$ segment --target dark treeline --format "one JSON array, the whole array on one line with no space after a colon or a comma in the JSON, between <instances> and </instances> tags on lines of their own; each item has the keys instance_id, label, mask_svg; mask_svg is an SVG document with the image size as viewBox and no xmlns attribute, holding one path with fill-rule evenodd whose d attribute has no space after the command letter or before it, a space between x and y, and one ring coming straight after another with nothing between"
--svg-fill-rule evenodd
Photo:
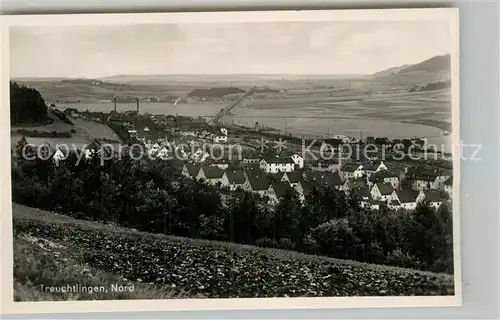
<instances>
[{"instance_id":1,"label":"dark treeline","mask_svg":"<svg viewBox=\"0 0 500 320\"><path fill-rule=\"evenodd\" d=\"M428 83L427 85L423 86L418 86L412 87L409 91L409 92L422 91L431 91L438 90L451 87L451 82L449 81L440 81L436 82Z\"/></svg>"},{"instance_id":2,"label":"dark treeline","mask_svg":"<svg viewBox=\"0 0 500 320\"><path fill-rule=\"evenodd\" d=\"M72 136L72 132L64 131L53 131L49 132L45 131L30 130L24 129L18 129L17 132L22 135L26 137L42 137L63 138L71 138Z\"/></svg>"},{"instance_id":3,"label":"dark treeline","mask_svg":"<svg viewBox=\"0 0 500 320\"><path fill-rule=\"evenodd\" d=\"M34 123L49 120L47 113L48 108L39 92L35 89L29 88L24 86L20 86L14 82L10 82L10 116L11 124Z\"/></svg>"},{"instance_id":4,"label":"dark treeline","mask_svg":"<svg viewBox=\"0 0 500 320\"><path fill-rule=\"evenodd\" d=\"M327 187L314 188L302 204L295 193L289 192L272 211L250 193L239 191L223 197L215 187L185 178L180 174L181 168L174 163L162 161L134 161L125 155L120 159L106 160L102 166L100 157L82 161L77 165L74 155L56 166L52 160L21 160L18 153L12 175L13 201L23 204L72 216L78 218L112 222L128 227L146 231L198 238L226 241L295 250L308 253L347 259L449 273L453 272L451 212L444 205L437 212L424 203L412 212L370 211L361 208L359 199ZM22 145L17 145L17 153L21 151Z\"/></svg>"},{"instance_id":5,"label":"dark treeline","mask_svg":"<svg viewBox=\"0 0 500 320\"><path fill-rule=\"evenodd\" d=\"M221 97L226 95L233 94L243 93L246 91L244 90L239 88L233 87L221 87L219 88L199 89L195 89L188 94L189 97Z\"/></svg>"}]
</instances>

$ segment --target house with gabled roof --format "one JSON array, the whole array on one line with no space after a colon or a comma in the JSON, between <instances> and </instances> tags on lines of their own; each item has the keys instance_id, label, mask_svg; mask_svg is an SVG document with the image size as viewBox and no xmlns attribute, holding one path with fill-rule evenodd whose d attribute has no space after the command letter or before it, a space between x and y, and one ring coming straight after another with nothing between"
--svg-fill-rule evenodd
<instances>
[{"instance_id":1,"label":"house with gabled roof","mask_svg":"<svg viewBox=\"0 0 500 320\"><path fill-rule=\"evenodd\" d=\"M261 169L267 173L290 172L295 170L295 163L291 157L264 157L259 163Z\"/></svg>"},{"instance_id":2,"label":"house with gabled roof","mask_svg":"<svg viewBox=\"0 0 500 320\"><path fill-rule=\"evenodd\" d=\"M439 208L443 203L443 199L442 195L440 191L430 190L421 190L417 198L417 203L425 201L428 201L430 206L431 207L435 209Z\"/></svg>"},{"instance_id":3,"label":"house with gabled roof","mask_svg":"<svg viewBox=\"0 0 500 320\"><path fill-rule=\"evenodd\" d=\"M314 161L312 164L310 168L315 171L328 171L335 172L340 170L341 168L341 163L340 159L334 158L333 159Z\"/></svg>"},{"instance_id":4,"label":"house with gabled roof","mask_svg":"<svg viewBox=\"0 0 500 320\"><path fill-rule=\"evenodd\" d=\"M347 179L359 178L363 176L364 172L363 165L357 163L351 162L346 162L340 169L340 176L343 181Z\"/></svg>"},{"instance_id":5,"label":"house with gabled roof","mask_svg":"<svg viewBox=\"0 0 500 320\"><path fill-rule=\"evenodd\" d=\"M272 195L274 192L273 186L270 183L265 174L256 172L247 172L247 176L249 187L249 191L260 196L261 197Z\"/></svg>"},{"instance_id":6,"label":"house with gabled roof","mask_svg":"<svg viewBox=\"0 0 500 320\"><path fill-rule=\"evenodd\" d=\"M375 172L369 177L368 182L369 186L373 186L373 184L378 183L389 183L392 185L394 189L398 189L400 185L400 183L399 174L386 170L382 170Z\"/></svg>"},{"instance_id":7,"label":"house with gabled roof","mask_svg":"<svg viewBox=\"0 0 500 320\"><path fill-rule=\"evenodd\" d=\"M451 176L451 174L444 172L437 171L435 175L435 178L432 184L431 185L431 189L438 190L443 190L444 188L445 183Z\"/></svg>"},{"instance_id":8,"label":"house with gabled roof","mask_svg":"<svg viewBox=\"0 0 500 320\"><path fill-rule=\"evenodd\" d=\"M283 173L283 174L280 180L284 182L288 182L291 187L293 187L297 186L298 183L304 179L303 176L303 171L299 170L296 171L288 172Z\"/></svg>"},{"instance_id":9,"label":"house with gabled roof","mask_svg":"<svg viewBox=\"0 0 500 320\"><path fill-rule=\"evenodd\" d=\"M227 177L224 170L219 168L220 167L212 166L202 166L199 171L197 176L197 180L203 180L212 185L223 184L221 185L226 185L228 184L227 179Z\"/></svg>"},{"instance_id":10,"label":"house with gabled roof","mask_svg":"<svg viewBox=\"0 0 500 320\"><path fill-rule=\"evenodd\" d=\"M246 157L241 161L245 164L257 164L261 161L262 157L260 156L248 156L250 157Z\"/></svg>"},{"instance_id":11,"label":"house with gabled roof","mask_svg":"<svg viewBox=\"0 0 500 320\"><path fill-rule=\"evenodd\" d=\"M327 171L322 173L320 180L323 183L329 186L333 186L334 188L338 190L342 190L344 185L344 183L341 178L338 172L337 171L335 172Z\"/></svg>"},{"instance_id":12,"label":"house with gabled roof","mask_svg":"<svg viewBox=\"0 0 500 320\"><path fill-rule=\"evenodd\" d=\"M367 208L371 210L379 210L380 208L380 202L373 199L369 188L367 187L362 187L358 188L355 188L349 192L353 193L359 197L360 201L360 206L363 208ZM350 193L346 193L347 196Z\"/></svg>"},{"instance_id":13,"label":"house with gabled roof","mask_svg":"<svg viewBox=\"0 0 500 320\"><path fill-rule=\"evenodd\" d=\"M56 165L60 163L59 162L67 158L69 152L65 152L59 148L58 147L52 156L52 159L55 161Z\"/></svg>"},{"instance_id":14,"label":"house with gabled roof","mask_svg":"<svg viewBox=\"0 0 500 320\"><path fill-rule=\"evenodd\" d=\"M232 161L228 158L227 157L218 159L208 156L205 160L206 163L212 166L216 166L220 168L221 169L227 169L231 163Z\"/></svg>"},{"instance_id":15,"label":"house with gabled roof","mask_svg":"<svg viewBox=\"0 0 500 320\"><path fill-rule=\"evenodd\" d=\"M372 198L370 191L370 189L366 187L359 187L361 188L357 188L350 191L355 194L362 200L367 201Z\"/></svg>"},{"instance_id":16,"label":"house with gabled roof","mask_svg":"<svg viewBox=\"0 0 500 320\"><path fill-rule=\"evenodd\" d=\"M239 188L244 189L245 191L246 187L247 178L243 170L239 169L236 169L232 170L226 170L225 174L227 178L222 180L223 185L229 187L231 191L233 191Z\"/></svg>"},{"instance_id":17,"label":"house with gabled roof","mask_svg":"<svg viewBox=\"0 0 500 320\"><path fill-rule=\"evenodd\" d=\"M342 187L341 188L347 193L351 192L349 191L351 190L361 188L368 187L368 185L365 178L361 177L360 178L356 178L346 179Z\"/></svg>"},{"instance_id":18,"label":"house with gabled roof","mask_svg":"<svg viewBox=\"0 0 500 320\"><path fill-rule=\"evenodd\" d=\"M418 202L417 199L420 192L409 189L401 189L399 190L394 190L391 196L388 200L388 207L392 209L397 209L414 210L416 207Z\"/></svg>"},{"instance_id":19,"label":"house with gabled roof","mask_svg":"<svg viewBox=\"0 0 500 320\"><path fill-rule=\"evenodd\" d=\"M171 155L171 151L168 147L164 146L162 146L156 154L155 157L155 159L164 160L168 160L173 158Z\"/></svg>"},{"instance_id":20,"label":"house with gabled roof","mask_svg":"<svg viewBox=\"0 0 500 320\"><path fill-rule=\"evenodd\" d=\"M291 157L291 158L294 163L298 168L303 169L304 167L304 158L298 154L293 154Z\"/></svg>"},{"instance_id":21,"label":"house with gabled roof","mask_svg":"<svg viewBox=\"0 0 500 320\"><path fill-rule=\"evenodd\" d=\"M196 179L201 168L201 164L193 163L187 163L185 164L184 164L181 174L189 178L195 179L195 177Z\"/></svg>"},{"instance_id":22,"label":"house with gabled roof","mask_svg":"<svg viewBox=\"0 0 500 320\"><path fill-rule=\"evenodd\" d=\"M221 128L220 131L213 135L213 142L216 143L227 143L228 138L228 134L227 129L223 128Z\"/></svg>"},{"instance_id":23,"label":"house with gabled roof","mask_svg":"<svg viewBox=\"0 0 500 320\"><path fill-rule=\"evenodd\" d=\"M387 207L392 210L397 210L401 209L401 204L398 199L392 199L392 196L387 202Z\"/></svg>"},{"instance_id":24,"label":"house with gabled roof","mask_svg":"<svg viewBox=\"0 0 500 320\"><path fill-rule=\"evenodd\" d=\"M378 160L376 161L366 161L363 165L364 172L367 177L370 178L371 175L382 170L387 170L387 168L383 161Z\"/></svg>"},{"instance_id":25,"label":"house with gabled roof","mask_svg":"<svg viewBox=\"0 0 500 320\"><path fill-rule=\"evenodd\" d=\"M410 168L406 174L406 179L410 182L412 189L417 191L424 190L441 190L444 186L444 182L451 176L448 174L438 169L435 169L423 167L414 167Z\"/></svg>"},{"instance_id":26,"label":"house with gabled roof","mask_svg":"<svg viewBox=\"0 0 500 320\"><path fill-rule=\"evenodd\" d=\"M255 164L254 163L250 164L245 164L243 165L245 172L251 172L264 173L264 170L262 170L259 164Z\"/></svg>"},{"instance_id":27,"label":"house with gabled roof","mask_svg":"<svg viewBox=\"0 0 500 320\"><path fill-rule=\"evenodd\" d=\"M369 205L370 210L380 210L380 208L381 202L371 199L372 200L369 200L367 204Z\"/></svg>"},{"instance_id":28,"label":"house with gabled roof","mask_svg":"<svg viewBox=\"0 0 500 320\"><path fill-rule=\"evenodd\" d=\"M371 210L380 210L380 205L384 203L373 199L371 197L367 200L362 200L360 203L361 207L363 208L367 208Z\"/></svg>"},{"instance_id":29,"label":"house with gabled roof","mask_svg":"<svg viewBox=\"0 0 500 320\"><path fill-rule=\"evenodd\" d=\"M431 184L433 180L432 175L433 171L426 168L415 167L411 167L407 169L405 175L406 185L411 187L412 189L417 191L430 189Z\"/></svg>"},{"instance_id":30,"label":"house with gabled roof","mask_svg":"<svg viewBox=\"0 0 500 320\"><path fill-rule=\"evenodd\" d=\"M304 174L307 181L314 183L318 185L325 185L332 186L338 190L343 190L344 183L337 172L325 171L306 171Z\"/></svg>"},{"instance_id":31,"label":"house with gabled roof","mask_svg":"<svg viewBox=\"0 0 500 320\"><path fill-rule=\"evenodd\" d=\"M148 154L151 155L156 154L160 149L160 144L156 143L153 144L149 143L144 147L146 147Z\"/></svg>"},{"instance_id":32,"label":"house with gabled roof","mask_svg":"<svg viewBox=\"0 0 500 320\"><path fill-rule=\"evenodd\" d=\"M277 204L285 196L287 192L295 192L295 190L291 187L289 183L283 181L279 181L272 184L274 192L275 193L269 194L269 196L271 204Z\"/></svg>"},{"instance_id":33,"label":"house with gabled roof","mask_svg":"<svg viewBox=\"0 0 500 320\"><path fill-rule=\"evenodd\" d=\"M373 199L379 201L387 201L391 196L394 190L394 189L390 183L377 183L372 186L370 193Z\"/></svg>"}]
</instances>

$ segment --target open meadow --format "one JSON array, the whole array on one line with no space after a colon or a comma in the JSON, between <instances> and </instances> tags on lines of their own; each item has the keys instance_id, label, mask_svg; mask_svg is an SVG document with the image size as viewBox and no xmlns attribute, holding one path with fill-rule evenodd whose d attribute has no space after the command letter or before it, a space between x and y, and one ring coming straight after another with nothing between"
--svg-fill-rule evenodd
<instances>
[{"instance_id":1,"label":"open meadow","mask_svg":"<svg viewBox=\"0 0 500 320\"><path fill-rule=\"evenodd\" d=\"M14 150L20 139L25 135L23 130L30 132L46 133L49 134L56 132L57 133L65 133L71 136L69 137L30 137L28 136L29 142L35 144L39 143L43 144L47 142L52 146L61 145L69 146L70 148L74 145L78 147L90 144L95 139L104 139L108 141L115 141L119 143L123 143L120 138L108 125L100 123L79 119L70 118L71 124L66 123L62 121L49 112L48 114L52 121L51 123L27 126L22 125L12 126L10 135L11 145L11 149Z\"/></svg>"}]
</instances>

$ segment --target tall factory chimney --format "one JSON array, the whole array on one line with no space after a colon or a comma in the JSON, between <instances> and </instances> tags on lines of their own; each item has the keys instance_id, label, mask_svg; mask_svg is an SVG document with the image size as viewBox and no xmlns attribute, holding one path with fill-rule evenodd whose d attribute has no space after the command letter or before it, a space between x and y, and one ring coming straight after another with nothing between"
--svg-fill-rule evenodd
<instances>
[{"instance_id":1,"label":"tall factory chimney","mask_svg":"<svg viewBox=\"0 0 500 320\"><path fill-rule=\"evenodd\" d=\"M117 110L117 104L116 106L117 102L117 98L115 97L113 98L114 106L114 111L116 114Z\"/></svg>"},{"instance_id":2,"label":"tall factory chimney","mask_svg":"<svg viewBox=\"0 0 500 320\"><path fill-rule=\"evenodd\" d=\"M140 112L139 99L139 98L136 98L137 113L139 116Z\"/></svg>"}]
</instances>

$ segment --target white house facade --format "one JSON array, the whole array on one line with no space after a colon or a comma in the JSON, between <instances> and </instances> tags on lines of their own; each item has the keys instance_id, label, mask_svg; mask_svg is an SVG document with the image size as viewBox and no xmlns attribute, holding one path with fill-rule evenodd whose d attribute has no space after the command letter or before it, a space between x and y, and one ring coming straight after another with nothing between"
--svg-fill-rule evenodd
<instances>
[{"instance_id":1,"label":"white house facade","mask_svg":"<svg viewBox=\"0 0 500 320\"><path fill-rule=\"evenodd\" d=\"M293 154L291 158L295 165L296 164L301 170L304 166L304 158L301 156L297 154Z\"/></svg>"}]
</instances>

